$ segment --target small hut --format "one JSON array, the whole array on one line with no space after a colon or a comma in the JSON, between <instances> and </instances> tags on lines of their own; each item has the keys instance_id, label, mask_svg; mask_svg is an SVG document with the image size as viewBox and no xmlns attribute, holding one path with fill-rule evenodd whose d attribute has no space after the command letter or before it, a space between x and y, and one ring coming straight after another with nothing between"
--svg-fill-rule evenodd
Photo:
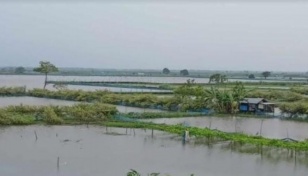
<instances>
[{"instance_id":1,"label":"small hut","mask_svg":"<svg viewBox=\"0 0 308 176\"><path fill-rule=\"evenodd\" d=\"M240 112L246 112L263 113L274 113L275 109L275 104L270 102L267 100L263 98L246 98L239 102L239 108Z\"/></svg>"}]
</instances>

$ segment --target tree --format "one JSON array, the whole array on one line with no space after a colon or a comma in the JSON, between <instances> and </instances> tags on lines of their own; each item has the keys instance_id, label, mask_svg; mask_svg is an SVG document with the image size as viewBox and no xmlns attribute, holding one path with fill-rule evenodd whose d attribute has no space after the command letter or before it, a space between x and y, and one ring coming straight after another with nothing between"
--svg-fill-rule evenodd
<instances>
[{"instance_id":1,"label":"tree","mask_svg":"<svg viewBox=\"0 0 308 176\"><path fill-rule=\"evenodd\" d=\"M214 74L210 76L209 83L214 82L218 83L216 84L223 83L228 80L226 75L216 74Z\"/></svg>"},{"instance_id":2,"label":"tree","mask_svg":"<svg viewBox=\"0 0 308 176\"><path fill-rule=\"evenodd\" d=\"M180 75L183 76L188 76L189 74L188 70L186 69L184 69L180 71Z\"/></svg>"},{"instance_id":3,"label":"tree","mask_svg":"<svg viewBox=\"0 0 308 176\"><path fill-rule=\"evenodd\" d=\"M248 78L251 79L255 79L255 75L253 74L249 74Z\"/></svg>"},{"instance_id":4,"label":"tree","mask_svg":"<svg viewBox=\"0 0 308 176\"><path fill-rule=\"evenodd\" d=\"M25 72L25 68L20 66L20 67L15 68L15 73L17 74L21 74Z\"/></svg>"},{"instance_id":5,"label":"tree","mask_svg":"<svg viewBox=\"0 0 308 176\"><path fill-rule=\"evenodd\" d=\"M44 88L44 90L47 84L47 78L48 74L53 72L57 72L59 71L57 67L49 62L47 61L40 61L39 65L40 63L40 66L38 67L33 69L34 72L38 72L44 74L45 74Z\"/></svg>"},{"instance_id":6,"label":"tree","mask_svg":"<svg viewBox=\"0 0 308 176\"><path fill-rule=\"evenodd\" d=\"M170 72L171 71L167 68L164 68L162 72L164 74L169 74Z\"/></svg>"},{"instance_id":7,"label":"tree","mask_svg":"<svg viewBox=\"0 0 308 176\"><path fill-rule=\"evenodd\" d=\"M267 71L263 72L262 71L262 75L266 80L268 76L269 77L271 74L271 72Z\"/></svg>"}]
</instances>

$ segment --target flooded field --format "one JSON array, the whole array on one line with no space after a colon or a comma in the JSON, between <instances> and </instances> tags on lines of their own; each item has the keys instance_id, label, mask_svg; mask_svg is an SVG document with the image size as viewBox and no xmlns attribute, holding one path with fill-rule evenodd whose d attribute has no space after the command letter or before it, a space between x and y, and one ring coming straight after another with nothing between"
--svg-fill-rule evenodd
<instances>
[{"instance_id":1,"label":"flooded field","mask_svg":"<svg viewBox=\"0 0 308 176\"><path fill-rule=\"evenodd\" d=\"M236 117L189 117L185 118L165 118L159 119L143 120L146 121L150 121L155 123L176 124L183 124L196 127L216 129L226 132L237 132L254 135L261 135L265 137L282 139L285 138L292 138L298 140L303 140L308 139L308 123L304 122L300 122L292 121L282 120L275 118L258 118Z\"/></svg>"},{"instance_id":2,"label":"flooded field","mask_svg":"<svg viewBox=\"0 0 308 176\"><path fill-rule=\"evenodd\" d=\"M247 146L239 146L230 142L191 141L185 144L182 143L181 137L161 132L155 131L152 136L152 130L141 130L110 128L95 126L88 128L84 126L12 126L10 127L0 127L0 175L11 176L95 176L108 175L124 176L131 169L136 169L144 175L148 173L157 172L174 176L189 176L193 173L197 176L207 175L212 176L258 176L262 175L267 176L277 175L282 176L301 176L306 174L308 170L308 153L294 154L288 150L280 150L268 148L262 148ZM282 121L278 119L245 118L235 117L191 117L189 118L168 118L149 120L155 123L178 124L184 124L203 128L207 127L227 132L240 132L272 138L291 138L299 140L304 140L308 138L308 123L289 121ZM79 102L31 97L0 97L0 107L12 105L49 105L70 106ZM28 88L42 88L44 76L0 76L0 86L24 86ZM120 106L116 106L119 111L124 113L133 112L160 112L161 110ZM99 79L107 77L50 77L54 79L83 79ZM72 89L96 90L94 86L67 86ZM110 88L114 91L124 91L124 88ZM48 85L48 89L53 89L52 85ZM34 132L39 136L37 141Z\"/></svg>"},{"instance_id":3,"label":"flooded field","mask_svg":"<svg viewBox=\"0 0 308 176\"><path fill-rule=\"evenodd\" d=\"M43 106L51 105L60 106L70 106L80 102L70 101L60 100L45 98L30 97L24 96L22 97L0 97L0 108L3 107L5 107L11 105L24 105ZM118 111L123 113L136 112L162 112L162 110L150 109L144 108L130 107L117 105L116 108L117 106Z\"/></svg>"},{"instance_id":4,"label":"flooded field","mask_svg":"<svg viewBox=\"0 0 308 176\"><path fill-rule=\"evenodd\" d=\"M5 107L11 105L24 105L43 106L54 105L59 106L69 106L74 104L78 102L70 101L60 100L44 98L40 98L23 96L21 97L0 97L0 107Z\"/></svg>"},{"instance_id":5,"label":"flooded field","mask_svg":"<svg viewBox=\"0 0 308 176\"><path fill-rule=\"evenodd\" d=\"M126 82L139 82L162 83L185 83L189 79L194 79L196 83L208 83L210 79L206 78L200 78L178 77L136 77L114 76L49 76L47 80L54 81L103 81ZM44 76L40 75L33 76L31 75L22 75L24 76L16 75L0 75L0 87L7 86L25 86L29 89L38 88L43 88ZM255 82L259 82L260 80L253 80L229 79L229 81L234 81ZM264 82L273 82L277 81L282 82L288 82L289 80L278 79L280 80L262 80ZM52 85L49 84L47 88L52 89ZM86 87L92 87L91 85Z\"/></svg>"},{"instance_id":6,"label":"flooded field","mask_svg":"<svg viewBox=\"0 0 308 176\"><path fill-rule=\"evenodd\" d=\"M308 123L303 122L289 121L285 121L275 118L254 118L232 117L188 117L186 118L163 118L159 119L143 120L146 121L150 121L155 123L178 124L186 124L190 126L203 127L201 128L208 127L212 129L216 129L227 132L241 132L254 135L260 135L271 138L287 138L287 137L299 140L303 140L308 139ZM74 104L80 102L60 100L46 98L26 97L0 97L0 107L3 107L11 105L33 105L38 106L43 105L48 106L46 105L70 106ZM126 106L116 105L118 111L122 113L137 112L163 112L162 110L145 108L131 107Z\"/></svg>"},{"instance_id":7,"label":"flooded field","mask_svg":"<svg viewBox=\"0 0 308 176\"><path fill-rule=\"evenodd\" d=\"M103 90L107 90L113 92L119 92L128 93L132 92L149 93L158 93L171 92L173 91L165 90L150 89L132 88L126 88L112 87L94 86L76 85L67 85L67 88L71 90L84 90L88 91ZM49 84L49 89L54 89L50 86Z\"/></svg>"},{"instance_id":8,"label":"flooded field","mask_svg":"<svg viewBox=\"0 0 308 176\"><path fill-rule=\"evenodd\" d=\"M110 128L90 126L89 128L82 126L54 126L50 127L42 126L28 126L24 127L0 127L0 175L11 176L85 176L89 175L94 176L110 175L123 176L131 169L135 169L139 171L144 175L147 173L158 172L175 176L188 176L193 173L197 176L248 176L271 176L275 175L284 176L301 176L306 174L308 170L306 163L307 159L298 160L297 163L294 158L284 159L279 155L280 159L273 159L273 154L270 156L265 155L241 153L233 150L227 149L221 143L214 147L190 143L184 145L178 137L161 132L154 131L153 137L151 130L138 130ZM38 140L35 139L34 130L38 135Z\"/></svg>"}]
</instances>

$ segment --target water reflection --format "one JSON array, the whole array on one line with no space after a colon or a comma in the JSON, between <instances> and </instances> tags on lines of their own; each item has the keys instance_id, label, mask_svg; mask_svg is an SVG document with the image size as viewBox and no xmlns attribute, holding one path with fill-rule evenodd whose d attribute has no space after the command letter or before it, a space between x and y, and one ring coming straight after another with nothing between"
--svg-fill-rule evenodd
<instances>
[{"instance_id":1,"label":"water reflection","mask_svg":"<svg viewBox=\"0 0 308 176\"><path fill-rule=\"evenodd\" d=\"M284 149L272 147L257 145L247 144L243 144L238 142L232 141L222 141L213 139L201 138L203 139L198 139L194 141L193 145L204 146L206 146L210 148L218 148L225 151L235 152L237 153L253 155L259 156L262 163L263 159L265 162L269 162L273 164L277 164L282 161L285 161L295 166L299 164L307 166L308 162L308 151L298 151L290 149Z\"/></svg>"}]
</instances>

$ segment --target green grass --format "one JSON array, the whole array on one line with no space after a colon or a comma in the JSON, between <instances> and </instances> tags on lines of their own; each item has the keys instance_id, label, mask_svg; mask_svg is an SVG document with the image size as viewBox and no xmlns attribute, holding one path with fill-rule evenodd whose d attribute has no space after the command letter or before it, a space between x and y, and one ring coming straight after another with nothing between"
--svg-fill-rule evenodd
<instances>
[{"instance_id":1,"label":"green grass","mask_svg":"<svg viewBox=\"0 0 308 176\"><path fill-rule=\"evenodd\" d=\"M191 136L195 136L197 138L210 138L228 141L232 141L237 142L243 144L251 144L261 146L265 146L269 147L289 149L301 151L308 151L308 142L304 141L296 142L290 142L284 141L277 139L273 139L265 138L260 136L256 136L239 133L229 133L216 130L212 130L207 128L187 127L180 125L166 125L149 123L141 122L128 122L109 121L101 124L111 127L130 128L135 128L150 129L162 131L174 134L181 135L185 129L189 130Z\"/></svg>"}]
</instances>

